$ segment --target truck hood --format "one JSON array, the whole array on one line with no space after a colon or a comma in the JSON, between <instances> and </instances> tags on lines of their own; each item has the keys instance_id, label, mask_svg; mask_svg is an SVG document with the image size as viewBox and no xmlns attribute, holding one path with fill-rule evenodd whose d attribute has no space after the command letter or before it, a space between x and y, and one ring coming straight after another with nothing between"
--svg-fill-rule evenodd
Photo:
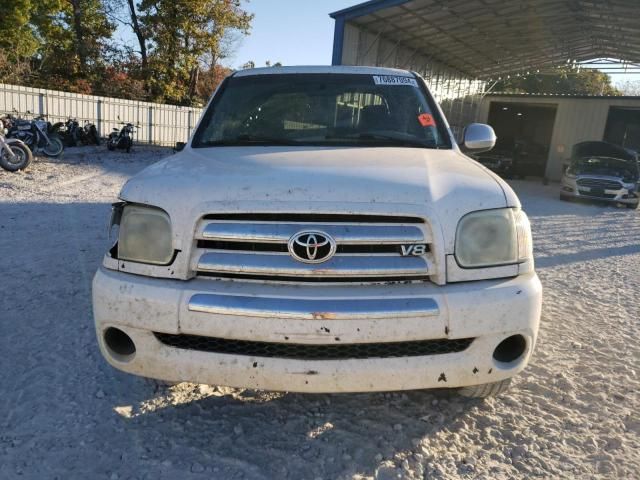
<instances>
[{"instance_id":1,"label":"truck hood","mask_svg":"<svg viewBox=\"0 0 640 480\"><path fill-rule=\"evenodd\" d=\"M506 184L484 167L455 150L432 150L417 148L269 147L217 147L202 149L189 149L156 163L128 181L122 189L121 198L127 201L158 206L168 212L175 227L193 231L194 220L207 213L228 212L283 212L320 211L327 213L391 214L425 216L442 227L447 250L452 251L458 219L470 211L515 206L517 200ZM175 224L179 221L191 222L181 227Z\"/></svg>"}]
</instances>

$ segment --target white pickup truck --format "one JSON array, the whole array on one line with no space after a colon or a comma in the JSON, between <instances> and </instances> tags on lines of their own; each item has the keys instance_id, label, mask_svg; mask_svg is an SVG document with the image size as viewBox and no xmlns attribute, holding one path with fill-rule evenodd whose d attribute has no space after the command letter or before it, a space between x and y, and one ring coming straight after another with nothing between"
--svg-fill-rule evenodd
<instances>
[{"instance_id":1,"label":"white pickup truck","mask_svg":"<svg viewBox=\"0 0 640 480\"><path fill-rule=\"evenodd\" d=\"M117 229L117 241L107 253L93 281L93 305L99 349L110 364L123 371L170 382L184 381L280 391L313 392L355 392L457 387L463 395L479 397L501 393L530 360L538 332L542 290L534 269L529 221L513 191L502 179L462 153L490 150L496 140L492 129L485 125L469 124L459 148L443 115L421 77L408 71L363 67L286 67L239 71L227 78L215 93L193 135L182 151L149 167L126 183L112 214L112 229Z\"/></svg>"}]
</instances>

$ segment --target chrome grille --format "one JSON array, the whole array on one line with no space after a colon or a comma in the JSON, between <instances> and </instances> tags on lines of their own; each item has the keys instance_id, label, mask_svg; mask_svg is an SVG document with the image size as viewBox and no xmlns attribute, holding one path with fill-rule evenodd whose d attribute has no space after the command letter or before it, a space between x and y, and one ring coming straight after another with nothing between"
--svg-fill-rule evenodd
<instances>
[{"instance_id":1,"label":"chrome grille","mask_svg":"<svg viewBox=\"0 0 640 480\"><path fill-rule=\"evenodd\" d=\"M298 214L284 215L256 214L253 218L246 214L208 215L201 221L196 233L196 252L194 256L193 268L199 276L218 277L256 278L262 280L331 281L367 281L398 279L424 279L433 274L433 263L429 247L431 236L427 226L422 219L416 217L325 215ZM292 236L300 232L318 230L331 236L337 243L336 254L326 262L313 264L303 263L295 259L289 254L287 245ZM402 245L427 245L426 254L418 256L401 256Z\"/></svg>"},{"instance_id":2,"label":"chrome grille","mask_svg":"<svg viewBox=\"0 0 640 480\"><path fill-rule=\"evenodd\" d=\"M577 180L577 185L583 187L595 188L599 188L609 190L619 190L622 188L622 184L619 182L611 180L598 179L590 178L582 178Z\"/></svg>"}]
</instances>

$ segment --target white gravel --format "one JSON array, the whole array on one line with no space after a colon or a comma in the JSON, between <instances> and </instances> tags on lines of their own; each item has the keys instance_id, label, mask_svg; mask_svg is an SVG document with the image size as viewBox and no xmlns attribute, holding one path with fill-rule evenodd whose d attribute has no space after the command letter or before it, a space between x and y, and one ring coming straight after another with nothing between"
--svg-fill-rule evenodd
<instances>
[{"instance_id":1,"label":"white gravel","mask_svg":"<svg viewBox=\"0 0 640 480\"><path fill-rule=\"evenodd\" d=\"M106 228L109 207L125 179L171 151L164 149L139 149L130 155L88 147L68 151L62 160L36 161L27 173L0 172L0 360L0 478L66 479L81 478L131 479L214 478L226 479L443 478L637 478L640 471L640 358L638 320L640 313L640 213L610 206L561 203L557 198L558 186L527 182L512 182L532 220L538 269L545 291L541 336L532 364L516 381L508 394L481 403L429 392L380 394L315 395L268 393L190 384L165 387L113 370L98 353L92 324L90 281L107 245Z\"/></svg>"}]
</instances>

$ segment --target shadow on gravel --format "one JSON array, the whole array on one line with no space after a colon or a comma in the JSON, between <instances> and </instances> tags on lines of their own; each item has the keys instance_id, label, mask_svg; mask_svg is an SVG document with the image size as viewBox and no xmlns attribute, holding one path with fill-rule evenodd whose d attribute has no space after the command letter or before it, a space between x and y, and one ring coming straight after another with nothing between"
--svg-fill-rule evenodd
<instances>
[{"instance_id":1,"label":"shadow on gravel","mask_svg":"<svg viewBox=\"0 0 640 480\"><path fill-rule=\"evenodd\" d=\"M454 433L466 425L461 419L476 408L482 408L482 402L458 398L445 391L362 394L295 394L263 392L183 384L171 387L163 387L154 393L152 385L147 387L146 396L140 389L141 379L124 378L116 373L115 390L125 394L117 399L124 403L115 407L113 413L135 444L151 437L170 439L175 448L161 456L168 473L175 467L174 474L184 470L183 462L210 475L219 473L223 479L246 475L250 478L283 478L288 475L292 478L348 478L357 474L367 477L401 474L384 463L389 460L398 465L413 452L420 451L420 444L426 438L434 439L442 431Z\"/></svg>"},{"instance_id":2,"label":"shadow on gravel","mask_svg":"<svg viewBox=\"0 0 640 480\"><path fill-rule=\"evenodd\" d=\"M581 262L598 259L605 259L611 257L623 256L628 255L632 255L640 253L640 245L637 244L611 248L602 248L580 251L572 253L556 255L551 257L545 257L536 259L536 268L550 268L571 263Z\"/></svg>"}]
</instances>

